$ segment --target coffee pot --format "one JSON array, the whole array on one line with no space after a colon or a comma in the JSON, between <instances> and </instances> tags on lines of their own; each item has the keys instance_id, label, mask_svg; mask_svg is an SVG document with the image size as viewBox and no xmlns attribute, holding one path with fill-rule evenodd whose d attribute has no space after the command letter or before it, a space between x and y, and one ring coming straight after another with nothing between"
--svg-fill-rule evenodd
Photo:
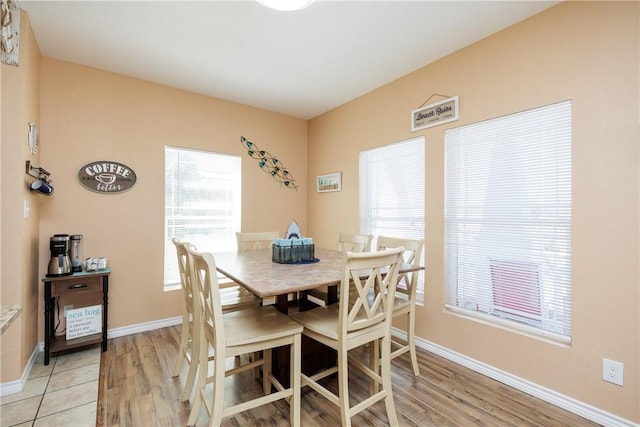
<instances>
[{"instance_id":1,"label":"coffee pot","mask_svg":"<svg viewBox=\"0 0 640 427\"><path fill-rule=\"evenodd\" d=\"M68 234L56 234L50 238L50 244L51 258L49 262L47 276L49 277L64 276L73 274L70 253L70 238Z\"/></svg>"}]
</instances>

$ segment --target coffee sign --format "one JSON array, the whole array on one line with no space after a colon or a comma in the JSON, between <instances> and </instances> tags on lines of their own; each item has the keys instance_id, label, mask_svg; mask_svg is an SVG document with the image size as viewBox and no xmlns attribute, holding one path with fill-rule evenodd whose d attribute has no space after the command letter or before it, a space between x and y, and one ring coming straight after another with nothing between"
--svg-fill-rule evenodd
<instances>
[{"instance_id":1,"label":"coffee sign","mask_svg":"<svg viewBox=\"0 0 640 427\"><path fill-rule=\"evenodd\" d=\"M137 177L134 171L127 166L121 163L109 161L96 161L83 166L78 173L78 177L81 184L88 189L100 193L110 194L123 192L129 189L135 184Z\"/></svg>"}]
</instances>

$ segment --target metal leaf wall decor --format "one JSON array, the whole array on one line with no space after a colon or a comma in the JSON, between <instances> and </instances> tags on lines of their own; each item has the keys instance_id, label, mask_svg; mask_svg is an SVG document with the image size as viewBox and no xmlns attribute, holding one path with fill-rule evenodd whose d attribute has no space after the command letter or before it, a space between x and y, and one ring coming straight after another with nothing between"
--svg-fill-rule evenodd
<instances>
[{"instance_id":1,"label":"metal leaf wall decor","mask_svg":"<svg viewBox=\"0 0 640 427\"><path fill-rule=\"evenodd\" d=\"M281 161L274 157L269 153L263 150L261 150L252 142L241 136L240 140L245 149L246 149L249 156L257 160L260 168L271 175L275 180L289 188L296 189L297 191L298 186L289 171L284 166Z\"/></svg>"}]
</instances>

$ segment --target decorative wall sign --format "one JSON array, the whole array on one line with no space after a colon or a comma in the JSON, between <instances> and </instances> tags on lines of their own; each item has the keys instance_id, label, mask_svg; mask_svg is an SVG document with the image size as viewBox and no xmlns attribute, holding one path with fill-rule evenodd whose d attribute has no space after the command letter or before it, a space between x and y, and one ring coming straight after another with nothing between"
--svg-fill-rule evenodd
<instances>
[{"instance_id":1,"label":"decorative wall sign","mask_svg":"<svg viewBox=\"0 0 640 427\"><path fill-rule=\"evenodd\" d=\"M317 176L317 192L322 192L341 191L341 173L333 173L331 174Z\"/></svg>"},{"instance_id":2,"label":"decorative wall sign","mask_svg":"<svg viewBox=\"0 0 640 427\"><path fill-rule=\"evenodd\" d=\"M242 136L240 139L243 146L247 149L248 155L257 160L260 168L271 175L275 180L289 188L292 188L297 190L298 186L289 171L284 166L281 161L274 157L269 153L263 150L261 150L253 143Z\"/></svg>"},{"instance_id":3,"label":"decorative wall sign","mask_svg":"<svg viewBox=\"0 0 640 427\"><path fill-rule=\"evenodd\" d=\"M97 334L102 332L102 306L100 305L91 306L77 309L72 309L67 311L66 339L68 340L89 335Z\"/></svg>"},{"instance_id":4,"label":"decorative wall sign","mask_svg":"<svg viewBox=\"0 0 640 427\"><path fill-rule=\"evenodd\" d=\"M1 54L1 62L13 66L18 66L19 59L20 8L16 0L1 0L1 23L2 23L0 48Z\"/></svg>"},{"instance_id":5,"label":"decorative wall sign","mask_svg":"<svg viewBox=\"0 0 640 427\"><path fill-rule=\"evenodd\" d=\"M439 125L459 119L459 96L455 96L450 98L416 109L411 112L411 130L415 131Z\"/></svg>"},{"instance_id":6,"label":"decorative wall sign","mask_svg":"<svg viewBox=\"0 0 640 427\"><path fill-rule=\"evenodd\" d=\"M88 189L100 193L108 194L121 193L131 188L136 183L137 177L134 171L127 166L121 163L110 161L97 161L84 165L78 172L78 177L81 184Z\"/></svg>"}]
</instances>

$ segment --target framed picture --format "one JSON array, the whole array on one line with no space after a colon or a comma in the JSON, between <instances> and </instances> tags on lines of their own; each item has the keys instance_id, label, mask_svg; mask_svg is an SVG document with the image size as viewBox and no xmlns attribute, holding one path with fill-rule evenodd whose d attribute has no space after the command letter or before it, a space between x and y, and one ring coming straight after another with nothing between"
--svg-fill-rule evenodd
<instances>
[{"instance_id":1,"label":"framed picture","mask_svg":"<svg viewBox=\"0 0 640 427\"><path fill-rule=\"evenodd\" d=\"M317 176L317 192L322 192L341 191L341 173L333 173L329 174Z\"/></svg>"}]
</instances>

